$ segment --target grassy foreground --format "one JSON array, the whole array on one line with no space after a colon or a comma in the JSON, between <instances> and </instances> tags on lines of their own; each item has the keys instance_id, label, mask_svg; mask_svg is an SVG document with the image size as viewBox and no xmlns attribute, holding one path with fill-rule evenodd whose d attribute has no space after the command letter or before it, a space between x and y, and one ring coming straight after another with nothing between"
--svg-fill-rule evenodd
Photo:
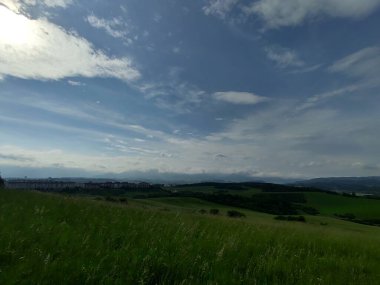
<instances>
[{"instance_id":1,"label":"grassy foreground","mask_svg":"<svg viewBox=\"0 0 380 285\"><path fill-rule=\"evenodd\" d=\"M182 212L162 211L156 208L143 208L132 201L126 206L88 200L83 198L71 198L46 194L2 190L0 194L0 284L378 284L380 277L380 228L339 221L343 225L325 226L292 222L280 222L269 219L255 223L254 214L248 219L233 219Z\"/></svg>"}]
</instances>

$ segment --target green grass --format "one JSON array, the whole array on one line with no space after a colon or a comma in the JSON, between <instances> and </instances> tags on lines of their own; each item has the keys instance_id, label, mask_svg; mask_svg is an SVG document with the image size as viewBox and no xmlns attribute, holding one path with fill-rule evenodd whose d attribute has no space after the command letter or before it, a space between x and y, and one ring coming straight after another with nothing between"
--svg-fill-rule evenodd
<instances>
[{"instance_id":1,"label":"green grass","mask_svg":"<svg viewBox=\"0 0 380 285\"><path fill-rule=\"evenodd\" d=\"M171 187L165 188L170 191L185 192L183 191L192 192L198 192L203 193L210 194L221 191L231 194L239 195L244 196L250 196L254 194L260 193L263 191L260 189L254 188L244 187L240 190L230 190L227 188L219 188L212 186L188 186L184 187Z\"/></svg>"},{"instance_id":2,"label":"green grass","mask_svg":"<svg viewBox=\"0 0 380 285\"><path fill-rule=\"evenodd\" d=\"M173 197L167 197L163 198L155 198L139 200L135 200L131 202L131 205L136 205L159 210L164 211L169 211L175 213L184 213L201 214L200 210L205 210L207 215L211 209L218 209L220 212L218 216L227 216L227 212L230 210L236 210L245 214L246 216L245 221L252 221L256 223L273 223L273 216L268 214L262 213L234 207L222 205L210 202L195 198Z\"/></svg>"},{"instance_id":3,"label":"green grass","mask_svg":"<svg viewBox=\"0 0 380 285\"><path fill-rule=\"evenodd\" d=\"M185 187L171 187L165 188L168 190L174 192L185 192L183 191L195 192L210 193L210 194L216 191L220 190L221 189L217 189L213 186L187 186Z\"/></svg>"},{"instance_id":4,"label":"green grass","mask_svg":"<svg viewBox=\"0 0 380 285\"><path fill-rule=\"evenodd\" d=\"M195 212L201 209L220 208L222 205L212 203L195 198L175 197L166 197L162 198L153 198L135 201L137 202L151 206L156 207L163 207L169 209L180 211L186 211Z\"/></svg>"},{"instance_id":5,"label":"green grass","mask_svg":"<svg viewBox=\"0 0 380 285\"><path fill-rule=\"evenodd\" d=\"M376 284L380 278L380 229L327 218L332 223L322 227L318 221L323 217L311 217L310 223L282 222L273 220L272 216L254 213L245 219L232 219L222 216L201 215L185 211L174 211L177 201L181 206L195 209L208 206L193 200L172 201L164 200L155 201L169 207L169 211L161 211L160 207L149 201L131 201L127 206L82 198L74 198L37 193L16 191L0 191L0 284Z\"/></svg>"},{"instance_id":6,"label":"green grass","mask_svg":"<svg viewBox=\"0 0 380 285\"><path fill-rule=\"evenodd\" d=\"M373 218L380 219L380 200L373 200L365 198L360 198L346 197L339 195L333 195L321 193L305 193L307 201L309 206L319 209L320 213L323 215L331 215L338 214L353 213L356 217L364 219L369 219Z\"/></svg>"}]
</instances>

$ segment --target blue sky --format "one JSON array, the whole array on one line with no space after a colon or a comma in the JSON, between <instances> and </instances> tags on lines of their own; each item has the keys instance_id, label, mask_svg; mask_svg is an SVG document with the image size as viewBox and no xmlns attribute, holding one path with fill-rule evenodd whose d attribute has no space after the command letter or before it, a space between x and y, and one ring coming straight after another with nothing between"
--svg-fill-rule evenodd
<instances>
[{"instance_id":1,"label":"blue sky","mask_svg":"<svg viewBox=\"0 0 380 285\"><path fill-rule=\"evenodd\" d=\"M301 178L325 176L367 176L380 174L380 138L380 0L221 0L163 1L133 0L116 1L83 0L0 0L0 169L4 176L26 176L37 177L56 176L143 175L159 174L228 176Z\"/></svg>"}]
</instances>

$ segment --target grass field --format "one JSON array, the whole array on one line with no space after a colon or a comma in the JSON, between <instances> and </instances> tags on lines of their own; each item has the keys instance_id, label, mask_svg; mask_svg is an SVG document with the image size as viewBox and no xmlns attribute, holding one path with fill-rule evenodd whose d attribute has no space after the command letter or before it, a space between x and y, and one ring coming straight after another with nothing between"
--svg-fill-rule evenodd
<instances>
[{"instance_id":1,"label":"grass field","mask_svg":"<svg viewBox=\"0 0 380 285\"><path fill-rule=\"evenodd\" d=\"M186 187L173 187L167 188L167 190L174 191L182 192L184 191L195 192L206 193L211 194L216 192L221 191L231 194L237 194L243 196L249 196L262 192L262 190L260 189L249 187L243 187L243 190L229 190L228 188L224 189L225 188L219 188L211 186L190 186Z\"/></svg>"},{"instance_id":2,"label":"grass field","mask_svg":"<svg viewBox=\"0 0 380 285\"><path fill-rule=\"evenodd\" d=\"M352 213L359 218L367 219L374 218L380 219L380 200L374 200L363 198L346 197L339 195L332 195L321 193L305 193L308 205L314 207L318 209L322 215L330 215L339 214Z\"/></svg>"},{"instance_id":3,"label":"grass field","mask_svg":"<svg viewBox=\"0 0 380 285\"><path fill-rule=\"evenodd\" d=\"M129 200L128 204L96 201L86 198L76 198L29 192L2 190L0 194L0 284L377 284L380 279L380 228L351 223L327 217L307 217L308 223L273 221L273 216L244 210L249 215L243 219L230 219L223 214L216 216L199 214L196 209L215 206L203 201L185 198L176 201L166 198L143 200ZM324 226L319 223L320 219L331 222ZM224 211L229 207L218 207Z\"/></svg>"}]
</instances>

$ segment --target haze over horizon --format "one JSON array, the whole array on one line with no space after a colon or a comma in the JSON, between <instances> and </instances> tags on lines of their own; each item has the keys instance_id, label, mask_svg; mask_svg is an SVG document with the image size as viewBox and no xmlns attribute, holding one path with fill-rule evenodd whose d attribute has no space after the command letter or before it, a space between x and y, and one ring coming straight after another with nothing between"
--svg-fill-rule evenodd
<instances>
[{"instance_id":1,"label":"haze over horizon","mask_svg":"<svg viewBox=\"0 0 380 285\"><path fill-rule=\"evenodd\" d=\"M254 178L264 177L302 178L344 176L375 176L380 174L379 150L380 135L380 0L286 0L226 0L164 1L130 0L101 1L77 0L0 0L0 170L3 176L55 177L72 176L131 175L135 174L160 175L232 177L241 175Z\"/></svg>"}]
</instances>

